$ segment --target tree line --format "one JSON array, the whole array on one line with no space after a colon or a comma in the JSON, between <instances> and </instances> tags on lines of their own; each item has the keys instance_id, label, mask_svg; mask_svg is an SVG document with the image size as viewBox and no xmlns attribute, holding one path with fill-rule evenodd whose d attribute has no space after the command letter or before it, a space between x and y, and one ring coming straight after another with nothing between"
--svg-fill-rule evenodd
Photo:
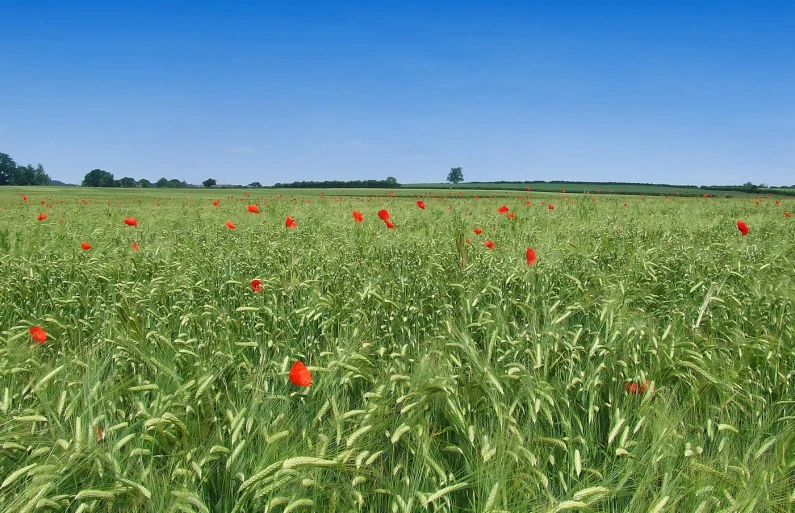
<instances>
[{"instance_id":1,"label":"tree line","mask_svg":"<svg viewBox=\"0 0 795 513\"><path fill-rule=\"evenodd\" d=\"M94 187L145 188L187 188L193 186L183 181L176 179L168 179L164 177L154 182L144 179L137 180L130 177L124 177L120 179L115 179L113 174L107 171L100 169L94 169L85 175L81 185L87 187Z\"/></svg>"},{"instance_id":2,"label":"tree line","mask_svg":"<svg viewBox=\"0 0 795 513\"><path fill-rule=\"evenodd\" d=\"M51 185L51 180L41 164L34 166L30 164L23 166L16 163L8 154L0 153L0 185L28 186Z\"/></svg>"},{"instance_id":3,"label":"tree line","mask_svg":"<svg viewBox=\"0 0 795 513\"><path fill-rule=\"evenodd\" d=\"M393 177L388 177L384 180L364 180L342 181L337 180L325 181L304 181L288 183L275 183L273 188L398 188L402 185Z\"/></svg>"}]
</instances>

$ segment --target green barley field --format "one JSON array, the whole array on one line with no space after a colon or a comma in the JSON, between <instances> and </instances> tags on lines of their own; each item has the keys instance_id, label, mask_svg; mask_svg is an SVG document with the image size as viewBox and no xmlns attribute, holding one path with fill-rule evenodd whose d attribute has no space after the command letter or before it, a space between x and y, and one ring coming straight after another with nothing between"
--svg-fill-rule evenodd
<instances>
[{"instance_id":1,"label":"green barley field","mask_svg":"<svg viewBox=\"0 0 795 513\"><path fill-rule=\"evenodd\" d=\"M0 193L0 511L137 512L649 512L788 512L795 508L795 220L784 214L795 208L793 200L680 198L499 192L473 197L473 193L410 191L366 197L327 191L226 190L110 190L5 187ZM310 387L294 386L288 374L295 361L305 362L313 378ZM380 209L389 211L392 230L376 215ZM528 266L526 249L534 249L538 260ZM737 229L738 219L749 225L747 237ZM424 211L408 195L423 195Z\"/></svg>"}]
</instances>

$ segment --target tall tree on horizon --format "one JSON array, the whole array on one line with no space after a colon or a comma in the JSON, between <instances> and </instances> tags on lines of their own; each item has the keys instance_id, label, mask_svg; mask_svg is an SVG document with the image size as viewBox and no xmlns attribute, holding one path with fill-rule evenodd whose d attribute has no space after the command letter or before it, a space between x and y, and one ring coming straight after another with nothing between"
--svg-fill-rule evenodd
<instances>
[{"instance_id":1,"label":"tall tree on horizon","mask_svg":"<svg viewBox=\"0 0 795 513\"><path fill-rule=\"evenodd\" d=\"M450 170L447 177L447 181L455 185L463 181L464 179L461 167L455 167Z\"/></svg>"}]
</instances>

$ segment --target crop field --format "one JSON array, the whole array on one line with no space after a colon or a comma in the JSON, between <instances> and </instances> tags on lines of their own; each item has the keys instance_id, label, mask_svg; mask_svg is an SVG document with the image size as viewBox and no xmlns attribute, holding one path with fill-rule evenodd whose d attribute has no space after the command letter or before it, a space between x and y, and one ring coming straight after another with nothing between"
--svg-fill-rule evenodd
<instances>
[{"instance_id":1,"label":"crop field","mask_svg":"<svg viewBox=\"0 0 795 513\"><path fill-rule=\"evenodd\" d=\"M0 189L0 511L139 512L603 512L786 512L795 510L795 254L795 201L558 194L504 193L494 197L422 192L423 210L415 198L338 196L329 191L199 190L154 191L7 187Z\"/></svg>"}]
</instances>

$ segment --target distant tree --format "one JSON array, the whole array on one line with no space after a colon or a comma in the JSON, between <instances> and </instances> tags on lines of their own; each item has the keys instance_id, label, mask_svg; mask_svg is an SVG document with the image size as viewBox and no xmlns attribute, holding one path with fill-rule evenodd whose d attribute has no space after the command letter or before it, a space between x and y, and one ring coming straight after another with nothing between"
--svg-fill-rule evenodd
<instances>
[{"instance_id":1,"label":"distant tree","mask_svg":"<svg viewBox=\"0 0 795 513\"><path fill-rule=\"evenodd\" d=\"M34 171L34 185L51 185L51 180L48 174L44 170L43 166L39 163L36 167Z\"/></svg>"},{"instance_id":2,"label":"distant tree","mask_svg":"<svg viewBox=\"0 0 795 513\"><path fill-rule=\"evenodd\" d=\"M163 177L156 182L156 187L161 188L169 187L168 186L169 182L167 178Z\"/></svg>"},{"instance_id":3,"label":"distant tree","mask_svg":"<svg viewBox=\"0 0 795 513\"><path fill-rule=\"evenodd\" d=\"M99 169L94 169L85 175L82 185L88 187L114 187L114 179L112 174L106 171Z\"/></svg>"},{"instance_id":4,"label":"distant tree","mask_svg":"<svg viewBox=\"0 0 795 513\"><path fill-rule=\"evenodd\" d=\"M261 188L262 186L260 182L256 181L251 183L246 187L255 188Z\"/></svg>"},{"instance_id":5,"label":"distant tree","mask_svg":"<svg viewBox=\"0 0 795 513\"><path fill-rule=\"evenodd\" d=\"M461 167L456 167L451 169L447 177L447 181L453 184L457 184L463 181L464 179Z\"/></svg>"},{"instance_id":6,"label":"distant tree","mask_svg":"<svg viewBox=\"0 0 795 513\"><path fill-rule=\"evenodd\" d=\"M398 183L396 178L389 176L385 180L388 185L391 186L397 185L397 183Z\"/></svg>"},{"instance_id":7,"label":"distant tree","mask_svg":"<svg viewBox=\"0 0 795 513\"><path fill-rule=\"evenodd\" d=\"M28 165L29 166L17 166L13 176L12 185L21 186L25 186L34 185L35 181L35 171L32 166Z\"/></svg>"},{"instance_id":8,"label":"distant tree","mask_svg":"<svg viewBox=\"0 0 795 513\"><path fill-rule=\"evenodd\" d=\"M215 179L211 178L208 179L202 182L202 185L207 188L209 188L214 186L218 183L217 182Z\"/></svg>"},{"instance_id":9,"label":"distant tree","mask_svg":"<svg viewBox=\"0 0 795 513\"><path fill-rule=\"evenodd\" d=\"M125 188L135 188L136 186L136 182L134 178L128 177L124 177L117 182L119 182L119 186Z\"/></svg>"},{"instance_id":10,"label":"distant tree","mask_svg":"<svg viewBox=\"0 0 795 513\"><path fill-rule=\"evenodd\" d=\"M0 153L0 186L5 185L11 185L13 181L17 166L16 162L7 154L3 153Z\"/></svg>"},{"instance_id":11,"label":"distant tree","mask_svg":"<svg viewBox=\"0 0 795 513\"><path fill-rule=\"evenodd\" d=\"M185 183L177 179L172 179L168 181L167 186L167 187L172 188L179 188L183 187L183 183Z\"/></svg>"},{"instance_id":12,"label":"distant tree","mask_svg":"<svg viewBox=\"0 0 795 513\"><path fill-rule=\"evenodd\" d=\"M140 179L138 182L139 186L143 188L149 188L153 185L152 184L149 180L145 179Z\"/></svg>"}]
</instances>

